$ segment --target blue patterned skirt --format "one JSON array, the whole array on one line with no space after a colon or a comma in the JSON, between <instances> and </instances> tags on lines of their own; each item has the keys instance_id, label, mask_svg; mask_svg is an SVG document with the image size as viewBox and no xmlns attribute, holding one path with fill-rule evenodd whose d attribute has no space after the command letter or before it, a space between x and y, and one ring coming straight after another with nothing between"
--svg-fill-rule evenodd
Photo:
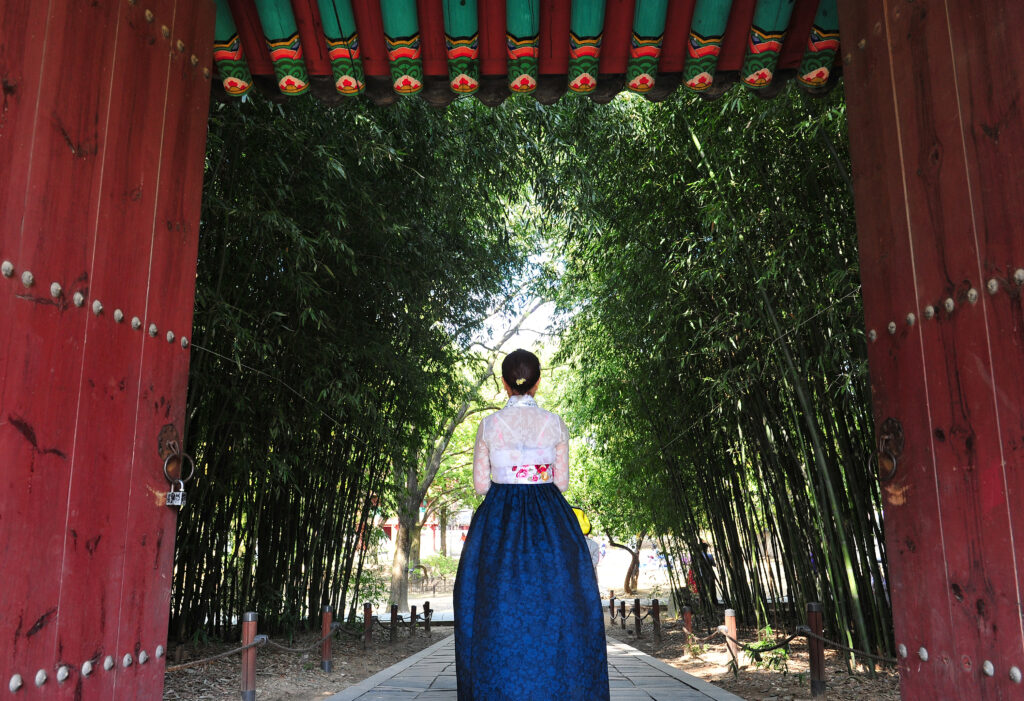
<instances>
[{"instance_id":1,"label":"blue patterned skirt","mask_svg":"<svg viewBox=\"0 0 1024 701\"><path fill-rule=\"evenodd\" d=\"M574 513L555 484L493 484L474 516L461 555L454 593L458 701L607 701L609 690L603 612L589 550Z\"/></svg>"}]
</instances>

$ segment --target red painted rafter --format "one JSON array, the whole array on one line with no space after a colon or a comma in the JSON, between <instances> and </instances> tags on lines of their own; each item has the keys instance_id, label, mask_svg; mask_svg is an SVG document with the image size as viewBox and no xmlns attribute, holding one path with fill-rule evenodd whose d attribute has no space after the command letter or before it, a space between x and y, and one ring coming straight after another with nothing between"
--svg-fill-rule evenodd
<instances>
[{"instance_id":1,"label":"red painted rafter","mask_svg":"<svg viewBox=\"0 0 1024 701\"><path fill-rule=\"evenodd\" d=\"M507 71L507 53L505 32L506 28L506 8L504 0L479 0L478 5L479 29L479 55L481 74L485 76L492 76L505 75Z\"/></svg>"},{"instance_id":2,"label":"red painted rafter","mask_svg":"<svg viewBox=\"0 0 1024 701\"><path fill-rule=\"evenodd\" d=\"M425 75L448 78L447 54L445 46L442 0L417 0L417 12L421 38L422 62Z\"/></svg>"},{"instance_id":3,"label":"red painted rafter","mask_svg":"<svg viewBox=\"0 0 1024 701\"><path fill-rule=\"evenodd\" d=\"M332 75L332 70L327 51L317 0L292 0L292 7L299 34L307 69L310 75Z\"/></svg>"},{"instance_id":4,"label":"red painted rafter","mask_svg":"<svg viewBox=\"0 0 1024 701\"><path fill-rule=\"evenodd\" d=\"M749 41L749 34L756 6L756 0L734 0L725 34L723 38L717 70L722 71L739 71L744 61Z\"/></svg>"},{"instance_id":5,"label":"red painted rafter","mask_svg":"<svg viewBox=\"0 0 1024 701\"><path fill-rule=\"evenodd\" d=\"M810 32L820 0L797 0L792 15L777 67L781 69L793 69L798 68L807 49Z\"/></svg>"},{"instance_id":6,"label":"red painted rafter","mask_svg":"<svg viewBox=\"0 0 1024 701\"><path fill-rule=\"evenodd\" d=\"M379 0L352 0L352 6L359 32L360 51L366 76L390 77L390 69L386 46L384 41L383 24Z\"/></svg>"},{"instance_id":7,"label":"red painted rafter","mask_svg":"<svg viewBox=\"0 0 1024 701\"><path fill-rule=\"evenodd\" d=\"M569 40L571 13L571 0L541 0L538 68L541 75L562 75L568 73L569 53Z\"/></svg>"},{"instance_id":8,"label":"red painted rafter","mask_svg":"<svg viewBox=\"0 0 1024 701\"><path fill-rule=\"evenodd\" d=\"M696 0L669 0L666 18L666 25L661 57L659 63L659 73L680 73L685 62L690 28Z\"/></svg>"},{"instance_id":9,"label":"red painted rafter","mask_svg":"<svg viewBox=\"0 0 1024 701\"><path fill-rule=\"evenodd\" d=\"M607 0L606 7L604 28L599 66L599 73L605 75L620 75L625 73L629 55L635 4L635 0Z\"/></svg>"},{"instance_id":10,"label":"red painted rafter","mask_svg":"<svg viewBox=\"0 0 1024 701\"><path fill-rule=\"evenodd\" d=\"M266 43L266 39L261 26L255 6L251 0L228 0L228 5L235 23L250 70L253 75L274 75L274 70Z\"/></svg>"}]
</instances>

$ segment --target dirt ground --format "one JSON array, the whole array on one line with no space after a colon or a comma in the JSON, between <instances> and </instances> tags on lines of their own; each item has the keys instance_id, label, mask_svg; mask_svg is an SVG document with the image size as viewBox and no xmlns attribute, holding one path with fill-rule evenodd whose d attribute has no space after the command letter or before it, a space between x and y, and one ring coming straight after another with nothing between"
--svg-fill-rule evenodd
<instances>
[{"instance_id":1,"label":"dirt ground","mask_svg":"<svg viewBox=\"0 0 1024 701\"><path fill-rule=\"evenodd\" d=\"M371 648L363 651L361 643L347 636L333 642L334 669L330 674L320 671L320 653L316 651L300 654L263 646L257 651L257 698L263 701L313 701L325 698L452 634L453 628L435 626L429 639L419 629L416 637L410 638L406 630L399 631L399 640L393 645L389 644L386 631L377 628ZM645 622L642 640L636 641L631 629L621 630L618 625L606 627L608 635L635 646L669 664L750 701L794 701L810 699L807 646L803 639L793 640L787 662L788 672L760 669L742 652L739 675L734 677L729 665L729 653L720 638L696 647L687 646L680 622L664 623L662 644L654 645L649 622ZM197 667L166 673L164 701L236 701L240 687L239 654ZM898 675L891 671L878 672L873 679L864 668L851 675L835 652L826 650L828 699L835 701L886 701L899 699ZM199 659L234 648L238 644L215 644L186 649L182 662ZM291 641L276 640L294 649L316 643L318 635L310 634ZM744 642L755 642L754 636L740 632L739 639Z\"/></svg>"},{"instance_id":2,"label":"dirt ground","mask_svg":"<svg viewBox=\"0 0 1024 701\"><path fill-rule=\"evenodd\" d=\"M378 672L452 634L453 628L434 626L429 639L420 628L412 639L405 630L399 630L398 641L393 645L389 644L386 630L376 629L371 649L363 650L361 642L344 635L340 641L336 638L332 641L333 671L328 674L320 670L320 649L305 653L285 652L267 645L257 648L256 682L257 698L261 701L312 701L325 698ZM238 701L240 686L240 655L236 655L201 666L166 673L163 700L168 701ZM237 647L237 643L189 647L181 662L200 659ZM271 638L291 648L305 647L319 640L319 634L310 634L290 640Z\"/></svg>"},{"instance_id":3,"label":"dirt ground","mask_svg":"<svg viewBox=\"0 0 1024 701\"><path fill-rule=\"evenodd\" d=\"M661 645L654 644L649 621L645 621L642 640L636 641L632 629L622 630L618 625L605 627L609 636L624 641L673 666L750 701L796 701L811 698L810 692L808 650L805 639L799 638L792 642L787 662L788 672L759 669L745 653L740 652L740 671L735 677L730 667L730 657L723 638L719 637L700 646L687 646L681 622L666 622L663 626L663 637ZM826 650L826 680L827 698L831 701L886 701L899 699L899 679L895 671L879 671L873 679L864 667L849 675L843 661L834 651ZM737 639L745 643L755 643L757 636L739 631Z\"/></svg>"}]
</instances>

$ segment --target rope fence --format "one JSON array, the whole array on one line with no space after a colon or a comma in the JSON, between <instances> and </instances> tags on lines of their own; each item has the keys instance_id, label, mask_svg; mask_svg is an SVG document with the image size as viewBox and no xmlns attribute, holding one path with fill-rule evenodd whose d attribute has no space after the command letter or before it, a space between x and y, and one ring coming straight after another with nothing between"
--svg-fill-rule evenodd
<instances>
[{"instance_id":1,"label":"rope fence","mask_svg":"<svg viewBox=\"0 0 1024 701\"><path fill-rule=\"evenodd\" d=\"M362 631L354 631L333 620L333 611L329 605L322 610L322 636L308 645L291 647L256 633L257 614L250 612L244 614L242 621L242 644L238 647L203 658L169 666L164 670L169 673L196 667L241 654L242 701L255 701L256 649L266 646L288 653L305 654L321 648L321 669L329 673L332 668L332 640L340 633L362 639L364 649L372 644L373 624L388 632L389 642L397 641L400 628L408 631L408 637L416 636L417 625L422 625L425 634L429 637L433 615L429 602L425 602L421 613L413 605L408 615L399 614L397 605L391 605L390 620L386 626L373 612L371 604L364 603ZM769 643L744 644L737 639L735 611L730 609L725 610L724 622L707 636L697 637L693 632L692 610L688 607L682 608L683 628L688 645L705 643L720 636L724 638L735 668L739 669L738 655L741 650L758 662L761 654L788 647L796 638L806 637L810 659L810 682L812 699L825 698L825 679L824 648L828 648L893 667L898 663L897 659L852 648L823 636L822 604L812 602L807 604L807 624L797 626L794 632ZM645 612L640 598L634 599L629 609L625 600L616 600L613 595L609 601L610 624L619 623L624 630L627 620L632 619L637 640L643 637L643 621L650 619L654 638L658 643L662 641L661 617L662 608L658 599L652 599Z\"/></svg>"},{"instance_id":2,"label":"rope fence","mask_svg":"<svg viewBox=\"0 0 1024 701\"><path fill-rule=\"evenodd\" d=\"M897 666L898 659L871 653L844 645L823 636L823 618L821 603L811 602L807 605L807 624L797 626L794 633L779 638L766 645L765 642L750 644L740 642L737 638L735 610L731 609L725 611L724 622L707 636L697 637L693 632L692 610L688 606L682 609L683 627L688 645L705 643L721 636L725 641L735 668L739 669L738 656L740 651L747 653L753 660L760 661L761 654L788 647L796 638L806 637L810 655L810 682L812 699L825 699L825 674L824 651L826 647L887 666ZM643 638L642 622L648 618L652 621L655 640L661 642L660 614L661 608L657 599L653 599L646 613L642 613L641 599L637 598L633 600L632 608L628 610L626 600L616 600L613 593L609 600L610 623L614 625L618 621L622 629L626 629L626 621L632 617L635 628L635 638Z\"/></svg>"},{"instance_id":3,"label":"rope fence","mask_svg":"<svg viewBox=\"0 0 1024 701\"><path fill-rule=\"evenodd\" d=\"M333 621L333 609L325 605L322 612L322 637L310 644L297 647L291 647L270 639L267 635L256 633L257 613L246 612L242 618L242 644L238 647L203 658L169 666L164 670L168 673L175 672L204 665L236 655L241 654L241 692L243 701L255 701L256 649L265 646L287 653L302 654L311 652L319 648L321 652L321 669L329 673L333 668L332 639L342 633L362 639L364 650L372 643L373 626L375 622L383 629L387 630L392 643L397 640L399 627L407 629L409 637L415 636L418 623L422 627L425 635L430 637L433 614L429 602L425 602L421 613L417 613L417 606L412 606L408 618L398 613L397 606L392 604L390 624L385 626L373 612L371 603L365 603L363 609L363 631L348 630L343 623Z\"/></svg>"},{"instance_id":4,"label":"rope fence","mask_svg":"<svg viewBox=\"0 0 1024 701\"><path fill-rule=\"evenodd\" d=\"M887 666L898 666L898 661L896 658L870 653L846 646L840 643L821 636L814 633L806 626L797 626L798 635L802 635L822 642L828 648L851 654L857 657L866 658Z\"/></svg>"},{"instance_id":5,"label":"rope fence","mask_svg":"<svg viewBox=\"0 0 1024 701\"><path fill-rule=\"evenodd\" d=\"M341 624L337 622L333 622L330 626L331 629L329 633L313 643L308 645L296 648L288 647L269 639L266 640L266 644L283 652L296 653L305 653L311 651L316 648L321 646L327 639L331 637L341 628Z\"/></svg>"},{"instance_id":6,"label":"rope fence","mask_svg":"<svg viewBox=\"0 0 1024 701\"><path fill-rule=\"evenodd\" d=\"M611 622L613 626L616 620L620 621L621 628L625 629L627 619L633 618L636 638L642 638L642 622L647 619L651 619L655 638L659 643L662 639L661 630L661 606L658 599L652 599L647 612L642 614L641 600L638 598L634 599L633 608L627 612L626 600L619 600L619 610L616 614L614 591L609 602L609 610Z\"/></svg>"},{"instance_id":7,"label":"rope fence","mask_svg":"<svg viewBox=\"0 0 1024 701\"><path fill-rule=\"evenodd\" d=\"M264 645L268 642L267 636L261 635L252 643L235 648L231 650L220 653L207 657L185 663L169 666L165 668L165 672L169 673L203 665L237 654L246 650Z\"/></svg>"}]
</instances>

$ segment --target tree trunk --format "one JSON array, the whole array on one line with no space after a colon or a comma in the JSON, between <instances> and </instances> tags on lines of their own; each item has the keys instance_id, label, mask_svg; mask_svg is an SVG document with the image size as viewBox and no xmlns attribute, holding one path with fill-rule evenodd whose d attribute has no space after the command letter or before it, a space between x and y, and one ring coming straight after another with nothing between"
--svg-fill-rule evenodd
<instances>
[{"instance_id":1,"label":"tree trunk","mask_svg":"<svg viewBox=\"0 0 1024 701\"><path fill-rule=\"evenodd\" d=\"M415 515L410 516L403 511L399 515L399 525L396 540L395 556L393 560L390 595L390 602L397 605L400 610L407 610L409 606L408 602L409 584L408 570L410 561L411 549L411 535L415 525Z\"/></svg>"},{"instance_id":2,"label":"tree trunk","mask_svg":"<svg viewBox=\"0 0 1024 701\"><path fill-rule=\"evenodd\" d=\"M626 578L625 587L628 594L635 594L638 587L639 565L639 552L633 554L633 558L628 569Z\"/></svg>"},{"instance_id":3,"label":"tree trunk","mask_svg":"<svg viewBox=\"0 0 1024 701\"><path fill-rule=\"evenodd\" d=\"M447 511L442 510L439 515L438 529L440 532L440 555L447 558L447 542L448 520L448 516Z\"/></svg>"},{"instance_id":4,"label":"tree trunk","mask_svg":"<svg viewBox=\"0 0 1024 701\"><path fill-rule=\"evenodd\" d=\"M623 588L626 595L631 595L635 594L637 587L639 571L639 556L646 534L643 533L638 536L638 544L635 551L624 544L616 543L612 537L608 535L610 545L625 550L631 554L632 559L624 579Z\"/></svg>"},{"instance_id":5,"label":"tree trunk","mask_svg":"<svg viewBox=\"0 0 1024 701\"><path fill-rule=\"evenodd\" d=\"M410 554L408 567L411 571L420 566L420 560L422 525L416 524L410 530Z\"/></svg>"}]
</instances>

